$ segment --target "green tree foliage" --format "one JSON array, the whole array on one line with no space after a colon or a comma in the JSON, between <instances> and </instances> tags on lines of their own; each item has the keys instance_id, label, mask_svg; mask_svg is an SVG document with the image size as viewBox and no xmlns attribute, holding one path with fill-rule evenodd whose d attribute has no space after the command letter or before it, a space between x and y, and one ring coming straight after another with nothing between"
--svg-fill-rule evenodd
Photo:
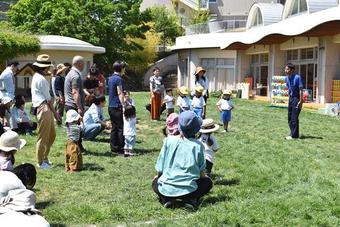
<instances>
[{"instance_id":1,"label":"green tree foliage","mask_svg":"<svg viewBox=\"0 0 340 227\"><path fill-rule=\"evenodd\" d=\"M147 9L147 14L148 12L151 16L153 23L154 21L154 26L153 28L156 32L160 34L161 43L164 45L168 44L171 45L175 43L176 37L183 35L183 32L180 23L179 19L175 13L164 6L161 7L154 7Z\"/></svg>"},{"instance_id":2,"label":"green tree foliage","mask_svg":"<svg viewBox=\"0 0 340 227\"><path fill-rule=\"evenodd\" d=\"M100 63L111 65L114 60L120 59L129 60L134 51L142 49L142 47L129 38L145 38L144 34L149 28L145 23L149 19L148 15L139 11L141 0L39 0L19 0L10 10L8 13L9 22L21 31L27 31L38 34L49 34L67 36L77 38L106 48L106 54L97 56Z\"/></svg>"},{"instance_id":3,"label":"green tree foliage","mask_svg":"<svg viewBox=\"0 0 340 227\"><path fill-rule=\"evenodd\" d=\"M210 18L210 14L209 10L205 9L201 9L202 4L202 0L199 0L199 6L195 12L193 14L189 22L191 24L197 24L206 23L208 22Z\"/></svg>"},{"instance_id":4,"label":"green tree foliage","mask_svg":"<svg viewBox=\"0 0 340 227\"><path fill-rule=\"evenodd\" d=\"M39 51L40 47L39 39L35 36L30 35L25 33L19 33L12 30L6 23L2 22L0 24L0 62L21 55L37 52Z\"/></svg>"}]
</instances>

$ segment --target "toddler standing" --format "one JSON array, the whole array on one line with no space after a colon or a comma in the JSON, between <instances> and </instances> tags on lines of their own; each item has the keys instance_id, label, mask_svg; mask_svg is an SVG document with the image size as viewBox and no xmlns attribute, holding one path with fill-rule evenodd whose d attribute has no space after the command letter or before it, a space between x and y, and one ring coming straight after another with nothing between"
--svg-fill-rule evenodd
<instances>
[{"instance_id":1,"label":"toddler standing","mask_svg":"<svg viewBox=\"0 0 340 227\"><path fill-rule=\"evenodd\" d=\"M181 113L185 111L190 110L190 100L188 96L187 96L189 92L187 87L183 86L178 89L179 95L177 99L177 105L179 108L179 113Z\"/></svg>"},{"instance_id":2,"label":"toddler standing","mask_svg":"<svg viewBox=\"0 0 340 227\"><path fill-rule=\"evenodd\" d=\"M17 151L21 149L26 143L27 142L23 139L19 139L19 135L15 132L10 130L5 132L0 136L0 170L12 171L15 160L14 156L16 152Z\"/></svg>"},{"instance_id":3,"label":"toddler standing","mask_svg":"<svg viewBox=\"0 0 340 227\"><path fill-rule=\"evenodd\" d=\"M168 116L174 112L174 100L172 88L168 88L167 90L166 88L166 94L163 100L163 104L165 104L166 105L167 115Z\"/></svg>"},{"instance_id":4,"label":"toddler standing","mask_svg":"<svg viewBox=\"0 0 340 227\"><path fill-rule=\"evenodd\" d=\"M130 106L135 106L134 100L130 97L130 92L126 90L123 91L124 97L124 104L125 106L132 105Z\"/></svg>"},{"instance_id":5,"label":"toddler standing","mask_svg":"<svg viewBox=\"0 0 340 227\"><path fill-rule=\"evenodd\" d=\"M130 105L125 107L124 116L123 121L124 119L124 125L123 134L125 139L124 152L124 157L135 156L136 154L132 152L136 142L136 110L134 106Z\"/></svg>"},{"instance_id":6,"label":"toddler standing","mask_svg":"<svg viewBox=\"0 0 340 227\"><path fill-rule=\"evenodd\" d=\"M216 104L218 109L221 113L221 118L224 128L223 132L227 132L228 130L228 124L231 120L231 110L234 109L234 105L230 99L231 93L230 91L224 89L222 97Z\"/></svg>"},{"instance_id":7,"label":"toddler standing","mask_svg":"<svg viewBox=\"0 0 340 227\"><path fill-rule=\"evenodd\" d=\"M205 101L203 97L204 88L201 86L197 86L195 89L195 94L192 101L192 106L193 110L197 116L203 119L204 119L206 105Z\"/></svg>"},{"instance_id":8,"label":"toddler standing","mask_svg":"<svg viewBox=\"0 0 340 227\"><path fill-rule=\"evenodd\" d=\"M211 178L213 163L214 163L215 155L214 153L219 149L219 146L215 137L211 134L219 129L219 125L215 124L213 120L214 119L204 119L200 130L201 136L200 134L199 140L203 143L204 147L204 152L206 163L206 172L207 176Z\"/></svg>"},{"instance_id":9,"label":"toddler standing","mask_svg":"<svg viewBox=\"0 0 340 227\"><path fill-rule=\"evenodd\" d=\"M65 156L65 170L69 172L73 172L80 171L82 168L83 163L81 151L79 145L80 136L83 129L83 126L81 122L81 116L74 110L72 109L67 111L66 116L66 125L68 140L66 145Z\"/></svg>"}]
</instances>

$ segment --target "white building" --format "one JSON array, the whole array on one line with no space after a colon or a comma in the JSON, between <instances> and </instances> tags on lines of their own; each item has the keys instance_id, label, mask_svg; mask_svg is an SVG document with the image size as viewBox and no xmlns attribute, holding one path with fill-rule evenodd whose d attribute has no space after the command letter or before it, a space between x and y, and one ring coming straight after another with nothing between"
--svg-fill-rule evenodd
<instances>
[{"instance_id":1,"label":"white building","mask_svg":"<svg viewBox=\"0 0 340 227\"><path fill-rule=\"evenodd\" d=\"M285 5L277 4L256 3L250 9L245 30L241 32L214 33L184 36L177 38L176 44L173 48L178 54L178 85L186 85L193 88L193 74L196 67L200 65L207 69L207 75L210 82L209 86L211 90L218 90L227 88L236 89L236 84L242 82L250 75L253 79L253 89L260 95L270 97L271 86L270 82L273 75L283 75L283 67L288 61L296 65L296 71L301 74L305 88L312 90L315 103L322 103L331 102L332 96L331 90L332 80L340 78L340 7L337 0L287 0Z\"/></svg>"}]
</instances>

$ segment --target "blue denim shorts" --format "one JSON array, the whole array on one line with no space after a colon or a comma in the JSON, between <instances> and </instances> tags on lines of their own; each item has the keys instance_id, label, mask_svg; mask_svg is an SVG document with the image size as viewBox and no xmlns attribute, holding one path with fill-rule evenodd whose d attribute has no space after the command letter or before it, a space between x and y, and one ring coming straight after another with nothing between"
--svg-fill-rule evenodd
<instances>
[{"instance_id":1,"label":"blue denim shorts","mask_svg":"<svg viewBox=\"0 0 340 227\"><path fill-rule=\"evenodd\" d=\"M132 150L134 148L136 141L136 136L129 136L128 135L124 136L125 138L125 142L124 149Z\"/></svg>"},{"instance_id":2,"label":"blue denim shorts","mask_svg":"<svg viewBox=\"0 0 340 227\"><path fill-rule=\"evenodd\" d=\"M231 121L231 111L229 110L223 110L221 113L221 119L223 123L225 123Z\"/></svg>"}]
</instances>

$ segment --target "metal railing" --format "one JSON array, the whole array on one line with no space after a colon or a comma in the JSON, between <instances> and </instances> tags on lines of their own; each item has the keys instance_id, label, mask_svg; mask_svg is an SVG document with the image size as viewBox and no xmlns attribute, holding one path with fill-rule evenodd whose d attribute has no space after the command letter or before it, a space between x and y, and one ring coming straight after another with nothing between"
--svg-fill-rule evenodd
<instances>
[{"instance_id":1,"label":"metal railing","mask_svg":"<svg viewBox=\"0 0 340 227\"><path fill-rule=\"evenodd\" d=\"M202 34L211 33L231 32L244 30L246 27L246 20L225 20L221 21L215 21L206 23L190 25L185 27L186 35Z\"/></svg>"}]
</instances>

